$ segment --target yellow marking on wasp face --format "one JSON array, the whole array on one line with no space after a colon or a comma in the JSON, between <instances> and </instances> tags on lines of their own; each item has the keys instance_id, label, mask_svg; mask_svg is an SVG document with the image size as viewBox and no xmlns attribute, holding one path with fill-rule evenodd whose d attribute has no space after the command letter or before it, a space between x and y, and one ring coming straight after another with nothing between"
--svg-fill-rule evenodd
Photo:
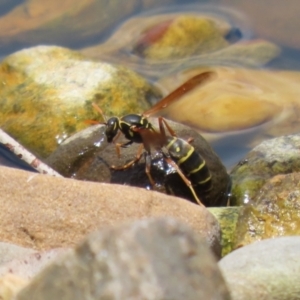
<instances>
[{"instance_id":1,"label":"yellow marking on wasp face","mask_svg":"<svg viewBox=\"0 0 300 300\"><path fill-rule=\"evenodd\" d=\"M134 132L130 130L128 132L131 137L135 136L134 135Z\"/></svg>"},{"instance_id":2,"label":"yellow marking on wasp face","mask_svg":"<svg viewBox=\"0 0 300 300\"><path fill-rule=\"evenodd\" d=\"M192 146L185 156L184 156L176 163L179 165L186 161L192 154L194 152L194 148Z\"/></svg>"},{"instance_id":3,"label":"yellow marking on wasp face","mask_svg":"<svg viewBox=\"0 0 300 300\"><path fill-rule=\"evenodd\" d=\"M180 153L180 147L176 147L175 151L178 153L179 151Z\"/></svg>"},{"instance_id":4,"label":"yellow marking on wasp face","mask_svg":"<svg viewBox=\"0 0 300 300\"><path fill-rule=\"evenodd\" d=\"M211 181L211 176L209 176L204 180L197 183L199 184L203 184L209 181L210 179Z\"/></svg>"},{"instance_id":5,"label":"yellow marking on wasp face","mask_svg":"<svg viewBox=\"0 0 300 300\"><path fill-rule=\"evenodd\" d=\"M188 175L193 174L201 170L205 165L205 161L203 159L203 162L196 168L191 171L190 171Z\"/></svg>"}]
</instances>

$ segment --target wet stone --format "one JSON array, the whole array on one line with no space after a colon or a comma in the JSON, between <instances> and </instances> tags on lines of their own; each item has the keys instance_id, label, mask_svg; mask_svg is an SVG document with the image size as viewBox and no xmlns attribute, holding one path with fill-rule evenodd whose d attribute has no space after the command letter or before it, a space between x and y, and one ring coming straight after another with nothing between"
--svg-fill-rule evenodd
<instances>
[{"instance_id":1,"label":"wet stone","mask_svg":"<svg viewBox=\"0 0 300 300\"><path fill-rule=\"evenodd\" d=\"M263 239L272 238L282 236L300 235L300 173L293 173L291 174L275 176L268 180L259 191L254 199L252 204L245 205L240 211L236 228L234 243L234 248L240 247Z\"/></svg>"},{"instance_id":2,"label":"wet stone","mask_svg":"<svg viewBox=\"0 0 300 300\"><path fill-rule=\"evenodd\" d=\"M221 252L222 257L223 257L232 251L235 246L235 239L237 227L237 222L240 210L243 208L239 207L211 207L207 209L215 216L215 217L218 221L220 225L221 231L221 238L222 254Z\"/></svg>"},{"instance_id":3,"label":"wet stone","mask_svg":"<svg viewBox=\"0 0 300 300\"><path fill-rule=\"evenodd\" d=\"M256 196L267 180L278 174L287 174L300 171L300 154L299 150L300 144L300 134L295 134L276 138L265 141L250 151L248 155L234 167L230 173L232 180L232 194L231 203L235 205L251 203L258 201L259 197Z\"/></svg>"},{"instance_id":4,"label":"wet stone","mask_svg":"<svg viewBox=\"0 0 300 300\"><path fill-rule=\"evenodd\" d=\"M97 126L83 131L65 142L47 159L46 163L56 170L64 176L84 180L115 183L134 186L150 189L152 188L145 172L145 161L143 156L140 161L133 166L125 170L112 170L110 166L122 166L133 159L137 153L140 145L135 143L126 148L122 148L120 159L113 144L108 144L104 132L106 126ZM231 186L231 182L226 170L222 163L211 147L202 136L190 128L168 120L169 125L176 133L178 137L187 140L192 137L193 141L191 144L204 159L211 174L212 181L212 188L207 191L203 191L202 186L195 188L197 194L206 206L226 206ZM196 202L192 194L189 189L174 169L170 167L157 151L152 151L152 157L151 174L156 184L154 190L171 194ZM149 118L150 122L156 127L158 122L156 118ZM122 138L117 141L122 143Z\"/></svg>"}]
</instances>

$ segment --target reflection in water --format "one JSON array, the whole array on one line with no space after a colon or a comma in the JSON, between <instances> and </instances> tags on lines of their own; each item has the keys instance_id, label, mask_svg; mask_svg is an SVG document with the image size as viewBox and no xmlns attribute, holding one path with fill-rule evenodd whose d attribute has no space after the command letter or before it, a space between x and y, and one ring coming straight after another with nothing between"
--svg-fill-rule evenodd
<instances>
[{"instance_id":1,"label":"reflection in water","mask_svg":"<svg viewBox=\"0 0 300 300\"><path fill-rule=\"evenodd\" d=\"M9 12L19 5L20 5L24 4L25 0L5 0L0 2L0 18L3 15L7 14Z\"/></svg>"},{"instance_id":2,"label":"reflection in water","mask_svg":"<svg viewBox=\"0 0 300 300\"><path fill-rule=\"evenodd\" d=\"M9 151L7 147L0 143L0 165L6 166L9 167L19 168L25 170L33 172L37 172L36 170L32 168L32 167L22 160L20 158L10 151Z\"/></svg>"}]
</instances>

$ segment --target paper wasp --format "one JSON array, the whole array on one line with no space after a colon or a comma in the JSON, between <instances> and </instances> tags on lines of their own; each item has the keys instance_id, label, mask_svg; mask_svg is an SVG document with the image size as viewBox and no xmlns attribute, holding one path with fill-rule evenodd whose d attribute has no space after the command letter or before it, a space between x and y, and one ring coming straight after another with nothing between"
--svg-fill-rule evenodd
<instances>
[{"instance_id":1,"label":"paper wasp","mask_svg":"<svg viewBox=\"0 0 300 300\"><path fill-rule=\"evenodd\" d=\"M159 131L156 130L147 118L165 108L186 93L198 86L210 80L215 76L215 72L207 71L193 77L183 84L157 103L153 107L142 114L129 114L122 117L111 117L107 121L102 111L97 105L93 103L94 108L100 113L105 121L101 123L106 125L105 134L109 143L115 143L117 153L119 157L121 147L126 147L134 143L141 143L135 158L131 161L120 167L112 166L110 167L115 170L125 170L140 160L144 148L145 150L145 156L146 164L145 171L153 187L155 184L150 172L151 162L151 149L161 152L164 158L170 165L174 167L187 186L189 187L195 199L199 205L203 205L196 193L193 186L203 186L204 189L210 188L210 174L203 158L194 148L190 143L177 137L176 134L164 118L158 116ZM115 142L122 132L128 142L120 144ZM165 134L167 129L170 135Z\"/></svg>"}]
</instances>

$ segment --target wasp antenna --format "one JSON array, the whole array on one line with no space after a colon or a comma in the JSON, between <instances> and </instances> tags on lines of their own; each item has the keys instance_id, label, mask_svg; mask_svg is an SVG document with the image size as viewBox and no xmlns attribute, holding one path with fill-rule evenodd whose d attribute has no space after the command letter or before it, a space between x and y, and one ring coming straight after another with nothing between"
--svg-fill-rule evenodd
<instances>
[{"instance_id":1,"label":"wasp antenna","mask_svg":"<svg viewBox=\"0 0 300 300\"><path fill-rule=\"evenodd\" d=\"M92 105L97 112L99 112L102 117L104 121L103 125L104 124L107 124L107 119L104 114L100 107L95 103L93 101Z\"/></svg>"}]
</instances>

